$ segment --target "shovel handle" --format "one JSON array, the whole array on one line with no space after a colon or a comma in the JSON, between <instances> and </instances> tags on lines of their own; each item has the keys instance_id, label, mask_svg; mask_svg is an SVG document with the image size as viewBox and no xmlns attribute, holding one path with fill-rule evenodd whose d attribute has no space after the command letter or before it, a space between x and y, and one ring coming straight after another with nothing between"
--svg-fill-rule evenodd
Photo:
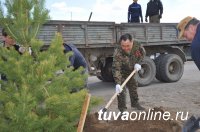
<instances>
[{"instance_id":1,"label":"shovel handle","mask_svg":"<svg viewBox=\"0 0 200 132\"><path fill-rule=\"evenodd\" d=\"M107 104L106 105L104 109L103 107L103 112L105 112L112 103L116 97L117 97L118 93L115 93L111 98ZM126 84L130 79L136 72L136 70L133 70L132 72L126 79L121 86L122 90Z\"/></svg>"}]
</instances>

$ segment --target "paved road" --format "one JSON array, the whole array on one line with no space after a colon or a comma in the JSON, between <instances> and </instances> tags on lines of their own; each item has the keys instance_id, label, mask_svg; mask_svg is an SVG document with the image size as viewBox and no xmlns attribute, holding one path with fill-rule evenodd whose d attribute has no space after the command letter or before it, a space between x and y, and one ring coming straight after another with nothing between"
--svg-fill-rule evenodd
<instances>
[{"instance_id":1,"label":"paved road","mask_svg":"<svg viewBox=\"0 0 200 132\"><path fill-rule=\"evenodd\" d=\"M161 106L175 112L178 111L187 112L190 114L188 115L193 115L200 116L200 73L194 63L194 62L189 61L191 62L186 62L184 68L185 68L184 73L182 77L178 82L172 83L162 83L160 82L155 79L154 80L149 86L141 87L138 88L138 92L140 100L138 101L142 104L141 105L148 109L149 108L159 107ZM103 98L103 104L99 105L91 111L96 111L105 106L105 105L115 92L115 87L114 83L109 83L103 82L99 80L95 77L89 77L89 89L92 96L97 96ZM110 110L117 110L117 101L115 100L112 105L111 104ZM129 96L127 93L127 104L129 110L130 108L130 103Z\"/></svg>"}]
</instances>

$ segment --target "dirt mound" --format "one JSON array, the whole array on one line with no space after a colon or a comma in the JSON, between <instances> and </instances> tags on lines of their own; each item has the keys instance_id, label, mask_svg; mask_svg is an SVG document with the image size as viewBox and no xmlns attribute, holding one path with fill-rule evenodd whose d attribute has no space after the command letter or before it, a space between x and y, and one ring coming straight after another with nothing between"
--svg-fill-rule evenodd
<instances>
[{"instance_id":1,"label":"dirt mound","mask_svg":"<svg viewBox=\"0 0 200 132\"><path fill-rule=\"evenodd\" d=\"M169 120L162 120L164 119L158 120L160 119L156 117L155 120L143 120L144 115L141 119L142 120L122 120L122 118L118 118L118 120L106 121L99 121L98 118L98 113L96 113L87 116L84 129L84 132L134 132L132 131L137 132L181 132L181 126L177 121ZM163 109L159 108L154 108L152 112L151 110L152 113L159 112L163 113L165 112Z\"/></svg>"}]
</instances>

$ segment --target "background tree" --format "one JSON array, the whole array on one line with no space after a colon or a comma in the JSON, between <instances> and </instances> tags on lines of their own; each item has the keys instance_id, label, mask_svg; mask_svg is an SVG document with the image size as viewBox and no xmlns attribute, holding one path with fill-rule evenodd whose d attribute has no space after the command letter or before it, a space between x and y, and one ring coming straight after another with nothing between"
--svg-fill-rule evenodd
<instances>
[{"instance_id":1,"label":"background tree","mask_svg":"<svg viewBox=\"0 0 200 132\"><path fill-rule=\"evenodd\" d=\"M27 52L21 55L12 48L9 50L0 46L0 72L6 75L7 80L1 81L0 98L0 127L1 131L73 131L77 130L75 125L79 118L84 98L87 92L85 89L72 94L70 93L73 88L79 89L84 86L84 82L86 75L82 75L83 68L73 71L73 67L68 67L69 63L68 58L72 53L64 55L62 44L63 42L61 34L57 33L51 43L51 46L45 51L41 52L41 47L44 43L36 39L40 27L49 19L48 12L44 7L44 0L6 0L4 6L5 7L0 7L0 25L5 28L9 35L22 45L26 47L32 46L31 47L34 53L34 57ZM65 72L62 74L57 76L56 71L61 69ZM6 7L7 12L2 11ZM91 103L96 104L96 100Z\"/></svg>"}]
</instances>

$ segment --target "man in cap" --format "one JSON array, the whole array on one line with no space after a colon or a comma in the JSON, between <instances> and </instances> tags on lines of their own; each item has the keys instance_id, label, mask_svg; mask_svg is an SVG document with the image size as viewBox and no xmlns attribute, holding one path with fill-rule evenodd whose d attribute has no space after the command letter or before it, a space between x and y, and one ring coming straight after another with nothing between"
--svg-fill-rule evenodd
<instances>
[{"instance_id":1,"label":"man in cap","mask_svg":"<svg viewBox=\"0 0 200 132\"><path fill-rule=\"evenodd\" d=\"M120 46L115 49L113 57L113 62L112 69L113 75L116 85L116 91L118 94L117 98L118 100L118 108L121 112L126 111L127 107L126 106L126 87L128 88L130 97L131 105L131 107L135 108L139 110L143 110L145 109L141 106L140 105L138 101L139 100L137 92L137 83L134 77L134 76L131 78L123 89L123 91L121 87L122 84L125 80L131 73L134 69L137 71L141 70L141 65L139 64L142 60L144 58L145 54L144 48L140 46L139 42L133 40L131 35L127 33L121 36L119 41L120 45Z\"/></svg>"},{"instance_id":2,"label":"man in cap","mask_svg":"<svg viewBox=\"0 0 200 132\"><path fill-rule=\"evenodd\" d=\"M177 26L178 31L179 29L179 39L184 38L188 40L189 41L191 41L191 54L192 58L199 70L200 70L200 23L199 25L200 21L199 20L193 17L189 16L186 17L180 21L180 22Z\"/></svg>"},{"instance_id":3,"label":"man in cap","mask_svg":"<svg viewBox=\"0 0 200 132\"><path fill-rule=\"evenodd\" d=\"M159 0L150 0L147 4L146 14L145 19L146 22L148 22L147 17L149 17L149 22L152 23L160 23L160 19L162 18L163 10L163 6L161 1Z\"/></svg>"},{"instance_id":4,"label":"man in cap","mask_svg":"<svg viewBox=\"0 0 200 132\"><path fill-rule=\"evenodd\" d=\"M142 13L141 5L136 2L139 0L133 0L133 2L130 6L129 4L128 13L128 22L131 23L140 23L140 21L139 16L141 18L141 22L143 22L143 18Z\"/></svg>"}]
</instances>

